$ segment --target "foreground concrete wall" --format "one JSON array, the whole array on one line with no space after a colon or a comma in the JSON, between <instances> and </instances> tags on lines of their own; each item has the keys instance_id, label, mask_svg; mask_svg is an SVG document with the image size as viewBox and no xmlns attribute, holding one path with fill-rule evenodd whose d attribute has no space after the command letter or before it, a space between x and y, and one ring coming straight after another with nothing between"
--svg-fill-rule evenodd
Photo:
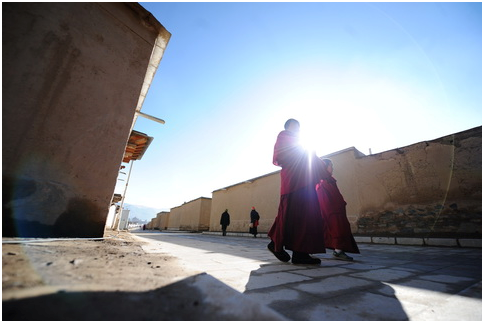
<instances>
[{"instance_id":1,"label":"foreground concrete wall","mask_svg":"<svg viewBox=\"0 0 484 323\"><path fill-rule=\"evenodd\" d=\"M354 235L378 235L424 237L480 237L482 233L482 127L479 127L430 141L423 142L374 155L366 156L354 148L351 148L325 156L334 162L334 176L347 203L347 213ZM261 216L259 232L268 232L277 214L280 184L280 173L276 172L228 187L213 192L212 209L210 224L210 231L220 231L220 215L227 208L231 216L231 222L228 232L247 232L251 206L255 206Z\"/></svg>"},{"instance_id":2,"label":"foreground concrete wall","mask_svg":"<svg viewBox=\"0 0 484 323\"><path fill-rule=\"evenodd\" d=\"M137 4L121 3L3 3L3 10L3 176L3 236L53 236L78 237L96 237L103 236L106 219L127 140L130 133L144 80L156 40L163 36L167 44L170 34L150 14Z\"/></svg>"}]
</instances>

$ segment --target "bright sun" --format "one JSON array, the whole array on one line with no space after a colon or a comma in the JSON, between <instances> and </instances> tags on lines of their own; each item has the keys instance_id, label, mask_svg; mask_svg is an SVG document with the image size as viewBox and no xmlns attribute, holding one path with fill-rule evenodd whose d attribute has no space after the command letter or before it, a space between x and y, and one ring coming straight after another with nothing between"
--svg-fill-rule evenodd
<instances>
[{"instance_id":1,"label":"bright sun","mask_svg":"<svg viewBox=\"0 0 484 323\"><path fill-rule=\"evenodd\" d=\"M315 152L318 146L318 141L316 136L312 136L307 132L303 132L301 131L299 139L300 145L306 150Z\"/></svg>"}]
</instances>

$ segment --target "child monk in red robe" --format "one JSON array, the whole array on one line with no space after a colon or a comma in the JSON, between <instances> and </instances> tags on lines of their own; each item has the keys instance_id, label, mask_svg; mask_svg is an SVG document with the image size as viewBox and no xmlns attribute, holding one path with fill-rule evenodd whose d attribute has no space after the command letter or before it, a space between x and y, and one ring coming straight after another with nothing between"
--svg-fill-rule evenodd
<instances>
[{"instance_id":1,"label":"child monk in red robe","mask_svg":"<svg viewBox=\"0 0 484 323\"><path fill-rule=\"evenodd\" d=\"M322 180L316 186L322 216L324 225L324 230L325 246L330 249L334 249L333 256L336 259L352 261L352 257L348 256L345 252L354 253L361 253L352 234L349 222L346 215L346 203L336 184L336 181L332 176ZM328 172L332 175L333 171L333 165L331 160L327 159L322 159Z\"/></svg>"},{"instance_id":2,"label":"child monk in red robe","mask_svg":"<svg viewBox=\"0 0 484 323\"><path fill-rule=\"evenodd\" d=\"M284 126L285 130L279 133L274 148L273 163L281 168L281 182L280 201L278 213L268 234L271 239L268 248L278 259L284 262L290 261L291 257L284 249L293 251L292 260L293 264L320 264L322 260L310 256L309 254L324 253L323 221L316 191L316 185L320 180L331 176L322 162L314 153L310 154L299 145L299 132L300 126L297 120L289 119Z\"/></svg>"}]
</instances>

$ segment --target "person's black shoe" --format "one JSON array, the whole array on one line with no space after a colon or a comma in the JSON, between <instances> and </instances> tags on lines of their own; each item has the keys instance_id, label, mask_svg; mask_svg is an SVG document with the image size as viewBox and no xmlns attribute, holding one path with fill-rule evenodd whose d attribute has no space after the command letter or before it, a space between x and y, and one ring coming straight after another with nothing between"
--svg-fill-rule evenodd
<instances>
[{"instance_id":1,"label":"person's black shoe","mask_svg":"<svg viewBox=\"0 0 484 323\"><path fill-rule=\"evenodd\" d=\"M289 254L285 251L284 250L280 252L276 252L274 248L274 243L272 240L268 245L267 247L270 252L273 253L276 258L283 262L288 262L291 258Z\"/></svg>"},{"instance_id":2,"label":"person's black shoe","mask_svg":"<svg viewBox=\"0 0 484 323\"><path fill-rule=\"evenodd\" d=\"M321 260L319 258L315 258L311 257L308 253L293 252L292 261L293 264L306 264L317 265L321 264Z\"/></svg>"}]
</instances>

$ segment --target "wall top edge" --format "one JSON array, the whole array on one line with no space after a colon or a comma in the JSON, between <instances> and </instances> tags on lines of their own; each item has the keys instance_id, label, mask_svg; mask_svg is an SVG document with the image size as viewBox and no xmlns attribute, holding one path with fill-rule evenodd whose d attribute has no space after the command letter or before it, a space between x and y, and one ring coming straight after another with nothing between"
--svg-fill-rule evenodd
<instances>
[{"instance_id":1,"label":"wall top edge","mask_svg":"<svg viewBox=\"0 0 484 323\"><path fill-rule=\"evenodd\" d=\"M390 152L393 151L398 151L408 147L414 146L424 142L438 142L442 140L451 136L467 136L480 133L481 138L482 136L482 125L470 129L440 137L436 139L423 141L409 145L404 147L396 148L382 152L377 153L370 155L366 155L354 147L350 147L325 155L319 158L326 158L337 155L352 151L354 152L355 159L358 159ZM278 170L273 172L250 179L213 191L212 194L216 192L225 191L230 188L244 184L251 183L262 178L268 177L277 173L280 173L280 170Z\"/></svg>"}]
</instances>

